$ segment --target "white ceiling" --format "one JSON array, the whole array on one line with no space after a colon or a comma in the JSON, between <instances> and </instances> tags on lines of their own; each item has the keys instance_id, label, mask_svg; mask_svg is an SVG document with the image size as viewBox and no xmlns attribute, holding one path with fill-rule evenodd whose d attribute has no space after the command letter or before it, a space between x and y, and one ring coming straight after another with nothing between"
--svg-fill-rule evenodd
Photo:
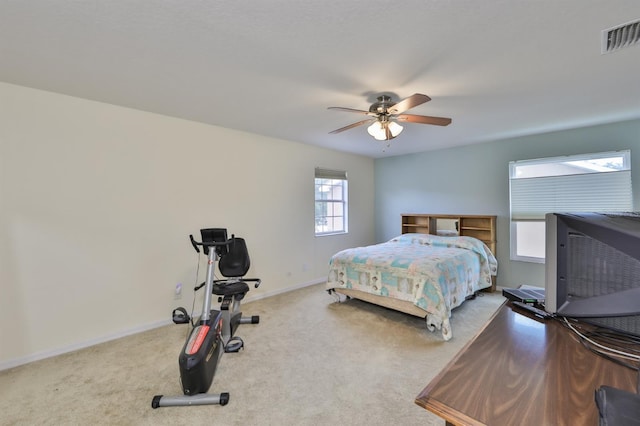
<instances>
[{"instance_id":1,"label":"white ceiling","mask_svg":"<svg viewBox=\"0 0 640 426\"><path fill-rule=\"evenodd\" d=\"M640 46L604 55L600 53L601 31L640 18L640 0L306 0L0 0L0 81L76 96L284 139L361 154L377 158L640 117ZM326 110L329 105L365 109L383 92L395 94L399 100L417 92L429 95L433 100L413 109L408 113L452 117L453 123L447 127L407 123L404 132L389 145L373 140L362 126L333 136L328 132L364 118L347 112Z\"/></svg>"}]
</instances>

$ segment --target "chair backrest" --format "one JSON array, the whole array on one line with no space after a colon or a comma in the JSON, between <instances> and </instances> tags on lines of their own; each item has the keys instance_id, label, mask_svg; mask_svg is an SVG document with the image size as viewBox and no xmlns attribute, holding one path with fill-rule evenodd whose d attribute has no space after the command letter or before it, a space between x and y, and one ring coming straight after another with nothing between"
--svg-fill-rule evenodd
<instances>
[{"instance_id":1,"label":"chair backrest","mask_svg":"<svg viewBox=\"0 0 640 426\"><path fill-rule=\"evenodd\" d=\"M243 277L248 271L250 267L250 260L246 244L243 238L236 237L231 239L228 248L228 252L220 258L218 266L221 274L226 277Z\"/></svg>"}]
</instances>

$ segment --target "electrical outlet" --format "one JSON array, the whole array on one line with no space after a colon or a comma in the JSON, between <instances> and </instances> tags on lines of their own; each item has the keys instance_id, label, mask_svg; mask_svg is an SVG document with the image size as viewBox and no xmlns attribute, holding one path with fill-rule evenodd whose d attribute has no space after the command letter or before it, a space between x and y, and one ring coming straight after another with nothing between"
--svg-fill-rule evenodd
<instances>
[{"instance_id":1,"label":"electrical outlet","mask_svg":"<svg viewBox=\"0 0 640 426\"><path fill-rule=\"evenodd\" d=\"M174 296L175 299L181 299L182 295L182 285L181 283L177 283L175 287Z\"/></svg>"}]
</instances>

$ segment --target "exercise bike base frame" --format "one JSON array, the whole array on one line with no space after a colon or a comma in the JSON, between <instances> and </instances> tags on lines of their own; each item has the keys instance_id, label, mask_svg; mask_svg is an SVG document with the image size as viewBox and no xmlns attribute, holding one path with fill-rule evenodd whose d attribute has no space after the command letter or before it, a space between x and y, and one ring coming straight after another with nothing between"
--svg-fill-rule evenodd
<instances>
[{"instance_id":1,"label":"exercise bike base frame","mask_svg":"<svg viewBox=\"0 0 640 426\"><path fill-rule=\"evenodd\" d=\"M233 237L224 243L220 241L205 243L198 243L190 236L192 244L196 250L198 245L203 245L208 256L208 263L202 314L190 333L179 356L180 375L184 395L174 396L155 395L152 401L152 408L175 406L208 405L226 405L229 400L229 393L211 394L207 393L213 381L218 363L223 353L240 351L244 346L242 339L234 336L238 326L242 324L259 324L259 316L243 317L239 306L249 288L245 282L254 282L256 288L261 284L261 279L233 278L229 280L214 280L215 264L223 250L218 250L219 246L233 241ZM220 295L220 310L211 309L211 301L213 294ZM182 307L173 312L175 322L176 314L187 314ZM229 287L223 288L219 284L229 282ZM240 239L245 250L244 240ZM204 239L204 232L209 230L201 230ZM217 287L214 291L214 283Z\"/></svg>"},{"instance_id":2,"label":"exercise bike base frame","mask_svg":"<svg viewBox=\"0 0 640 426\"><path fill-rule=\"evenodd\" d=\"M209 405L214 405L218 404L222 406L226 405L229 401L230 397L229 393L224 392L219 394L199 394L191 396L182 395L180 396L168 396L158 395L153 398L152 403L152 408L175 406L186 406Z\"/></svg>"}]
</instances>

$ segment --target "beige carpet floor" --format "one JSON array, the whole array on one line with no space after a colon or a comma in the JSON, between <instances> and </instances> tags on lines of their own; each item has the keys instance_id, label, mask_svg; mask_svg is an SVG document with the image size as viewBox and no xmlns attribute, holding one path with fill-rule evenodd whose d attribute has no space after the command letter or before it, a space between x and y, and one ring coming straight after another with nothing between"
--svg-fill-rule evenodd
<instances>
[{"instance_id":1,"label":"beige carpet floor","mask_svg":"<svg viewBox=\"0 0 640 426\"><path fill-rule=\"evenodd\" d=\"M439 332L430 333L421 319L355 300L337 304L324 290L321 284L245 304L243 308L244 315L261 315L259 325L242 325L237 333L245 342L245 349L239 353L223 355L210 392L230 392L230 403L225 406L176 407L151 409L151 400L155 394L176 395L181 394L177 358L187 332L187 326L171 325L0 372L0 424L6 425L323 425L444 425L443 421L415 404L414 399L427 384L483 325L504 300L500 293L487 294L465 303L454 311L452 318L453 340L444 343Z\"/></svg>"}]
</instances>

